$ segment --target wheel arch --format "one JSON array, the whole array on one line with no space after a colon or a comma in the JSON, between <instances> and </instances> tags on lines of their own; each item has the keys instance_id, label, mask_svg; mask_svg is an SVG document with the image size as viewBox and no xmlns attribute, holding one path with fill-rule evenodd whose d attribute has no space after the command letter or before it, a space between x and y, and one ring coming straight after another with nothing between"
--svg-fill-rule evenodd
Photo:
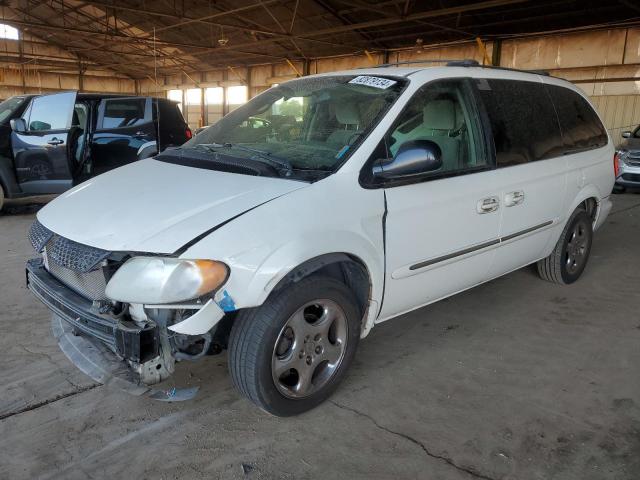
<instances>
[{"instance_id":1,"label":"wheel arch","mask_svg":"<svg viewBox=\"0 0 640 480\"><path fill-rule=\"evenodd\" d=\"M358 303L363 321L372 297L372 281L371 274L364 261L355 255L342 252L335 252L321 255L308 259L292 269L282 278L278 282L270 293L274 293L313 274L326 275L340 281L346 285L354 294Z\"/></svg>"},{"instance_id":2,"label":"wheel arch","mask_svg":"<svg viewBox=\"0 0 640 480\"><path fill-rule=\"evenodd\" d=\"M595 226L600 210L602 196L598 188L594 185L587 185L581 189L575 197L568 211L565 223L566 223L571 215L577 208L581 208L585 210L591 218L594 226Z\"/></svg>"}]
</instances>

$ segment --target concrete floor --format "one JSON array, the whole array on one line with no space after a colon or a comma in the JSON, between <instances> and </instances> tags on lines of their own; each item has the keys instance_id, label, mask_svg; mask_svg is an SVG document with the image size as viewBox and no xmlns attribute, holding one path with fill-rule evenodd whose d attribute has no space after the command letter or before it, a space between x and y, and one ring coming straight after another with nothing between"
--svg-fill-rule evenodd
<instances>
[{"instance_id":1,"label":"concrete floor","mask_svg":"<svg viewBox=\"0 0 640 480\"><path fill-rule=\"evenodd\" d=\"M178 380L203 387L195 401L171 405L133 396L94 383L69 363L50 336L48 311L24 288L23 263L33 254L25 236L34 216L34 207L21 207L0 218L0 364L0 478L154 478L437 479L640 479L640 234L640 194L616 195L614 212L596 237L589 266L579 283L564 288L538 280L530 267L375 328L361 346L350 375L330 401L303 416L286 419L271 417L237 395L230 383L224 355L210 357L198 364L179 365Z\"/></svg>"}]
</instances>

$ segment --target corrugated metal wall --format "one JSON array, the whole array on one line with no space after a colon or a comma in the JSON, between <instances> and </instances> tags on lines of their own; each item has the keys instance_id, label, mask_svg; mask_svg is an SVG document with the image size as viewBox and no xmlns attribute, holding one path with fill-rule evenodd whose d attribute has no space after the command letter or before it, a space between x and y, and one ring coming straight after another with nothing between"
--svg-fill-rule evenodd
<instances>
[{"instance_id":1,"label":"corrugated metal wall","mask_svg":"<svg viewBox=\"0 0 640 480\"><path fill-rule=\"evenodd\" d=\"M614 141L617 145L622 141L621 132L634 129L640 122L640 95L612 95L608 96L592 96L591 99L598 110L604 122Z\"/></svg>"}]
</instances>

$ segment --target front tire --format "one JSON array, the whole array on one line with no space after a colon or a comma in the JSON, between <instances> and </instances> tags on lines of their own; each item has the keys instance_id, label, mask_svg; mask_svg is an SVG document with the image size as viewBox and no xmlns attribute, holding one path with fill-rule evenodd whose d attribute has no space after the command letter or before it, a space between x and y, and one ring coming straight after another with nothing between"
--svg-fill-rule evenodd
<instances>
[{"instance_id":1,"label":"front tire","mask_svg":"<svg viewBox=\"0 0 640 480\"><path fill-rule=\"evenodd\" d=\"M559 284L570 284L578 280L585 268L588 261L593 238L592 221L591 217L583 209L577 209L570 217L552 253L547 257L537 262L538 273L542 279Z\"/></svg>"},{"instance_id":2,"label":"front tire","mask_svg":"<svg viewBox=\"0 0 640 480\"><path fill-rule=\"evenodd\" d=\"M291 416L310 410L328 398L338 386L353 360L360 335L361 313L353 293L342 283L332 278L321 276L310 276L274 293L259 307L240 312L232 328L229 341L229 369L233 383L242 394L265 411L278 416Z\"/></svg>"}]
</instances>

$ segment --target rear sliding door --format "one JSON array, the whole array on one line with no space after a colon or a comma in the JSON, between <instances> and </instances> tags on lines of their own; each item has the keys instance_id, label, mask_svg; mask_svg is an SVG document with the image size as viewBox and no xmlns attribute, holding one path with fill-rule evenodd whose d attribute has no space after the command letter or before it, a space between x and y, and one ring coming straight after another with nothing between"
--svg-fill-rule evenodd
<instances>
[{"instance_id":1,"label":"rear sliding door","mask_svg":"<svg viewBox=\"0 0 640 480\"><path fill-rule=\"evenodd\" d=\"M546 254L548 246L558 238L566 214L564 205L567 177L567 162L559 122L551 99L542 82L498 79L477 79L476 90L487 116L496 159L495 187L500 199L501 209L500 243L492 269L492 276L500 275L538 260Z\"/></svg>"}]
</instances>

